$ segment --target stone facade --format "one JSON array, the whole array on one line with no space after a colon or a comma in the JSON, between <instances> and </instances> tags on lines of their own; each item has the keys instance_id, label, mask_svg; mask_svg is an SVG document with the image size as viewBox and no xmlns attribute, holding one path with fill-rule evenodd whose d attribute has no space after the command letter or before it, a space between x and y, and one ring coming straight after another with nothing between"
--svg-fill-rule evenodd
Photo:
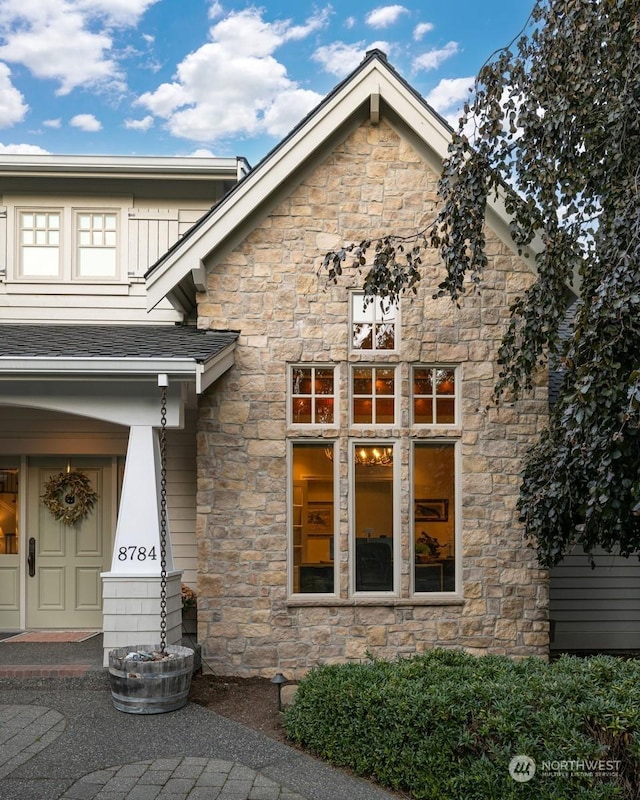
<instances>
[{"instance_id":1,"label":"stone facade","mask_svg":"<svg viewBox=\"0 0 640 800\"><path fill-rule=\"evenodd\" d=\"M482 293L468 296L457 310L447 298L431 299L443 273L436 251L427 252L417 297L402 299L400 350L381 359L399 365L402 396L399 423L392 428L371 429L349 426L347 364L367 358L349 352L349 285L357 287L357 276L345 277L338 286L327 286L317 271L325 251L338 244L388 232L409 233L423 228L435 217L437 177L406 140L384 123L358 127L297 185L222 262L209 267L207 292L198 295L198 325L205 328L241 330L234 368L201 398L198 433L198 549L199 637L206 666L219 674L271 676L279 670L294 679L320 663L365 659L367 652L386 659L435 647L460 647L477 654L546 655L548 646L547 575L537 568L534 551L525 544L516 511L521 456L546 419L546 388L542 381L530 398L495 409L489 401L497 374L496 355L513 299L532 281L529 266L489 230L488 261ZM310 435L339 440L339 583L335 600L287 594L287 441L311 436L287 425L287 364L300 362L340 364L340 418L337 427ZM355 599L349 595L348 469L345 443L351 437L372 437L400 442L402 579L396 597ZM462 595L446 599L410 596L410 441L443 438L460 441ZM408 387L411 363L460 363L462 425L443 432L409 427Z\"/></svg>"}]
</instances>

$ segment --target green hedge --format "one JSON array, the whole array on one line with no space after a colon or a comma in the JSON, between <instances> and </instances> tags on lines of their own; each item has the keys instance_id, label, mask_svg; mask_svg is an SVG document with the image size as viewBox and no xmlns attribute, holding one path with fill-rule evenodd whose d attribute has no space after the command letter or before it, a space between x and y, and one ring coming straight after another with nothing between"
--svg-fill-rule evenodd
<instances>
[{"instance_id":1,"label":"green hedge","mask_svg":"<svg viewBox=\"0 0 640 800\"><path fill-rule=\"evenodd\" d=\"M356 664L324 666L311 672L300 684L293 706L284 713L284 726L290 739L338 766L347 767L390 788L407 792L418 800L505 800L509 798L534 798L538 800L597 800L612 798L637 799L640 795L640 662L601 656L585 659L564 656L549 665L536 657L518 661L496 656L474 657L456 650L433 650L426 654L392 662L378 661ZM511 778L508 765L515 755L527 755L537 763L533 779L522 783ZM557 761L620 761L601 776L593 764L559 765Z\"/></svg>"}]
</instances>

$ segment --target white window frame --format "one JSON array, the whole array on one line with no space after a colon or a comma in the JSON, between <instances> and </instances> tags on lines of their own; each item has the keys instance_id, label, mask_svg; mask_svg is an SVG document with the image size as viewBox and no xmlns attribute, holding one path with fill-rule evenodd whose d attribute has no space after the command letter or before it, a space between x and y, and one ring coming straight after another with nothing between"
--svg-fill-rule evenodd
<instances>
[{"instance_id":1,"label":"white window frame","mask_svg":"<svg viewBox=\"0 0 640 800\"><path fill-rule=\"evenodd\" d=\"M351 291L349 297L349 352L356 354L364 354L370 357L376 355L397 353L400 348L399 338L401 329L400 310L399 304L394 306L395 312L393 319L394 325L394 348L390 349L375 348L375 337L372 336L373 347L369 349L355 347L353 342L355 321L354 306L356 298L364 298L364 292L360 291ZM374 325L380 308L380 298L374 298L367 307L374 315Z\"/></svg>"},{"instance_id":2,"label":"white window frame","mask_svg":"<svg viewBox=\"0 0 640 800\"><path fill-rule=\"evenodd\" d=\"M349 596L354 599L367 598L399 598L401 594L401 559L400 470L399 456L401 450L399 441L395 439L388 439L382 438L372 439L350 438L347 443L348 449L348 472L349 488L348 492L349 548ZM393 565L393 587L391 591L356 591L356 548L355 469L355 452L358 447L375 448L393 448L393 466L381 468L393 470L392 477L393 520L392 543ZM376 479L372 472L372 479Z\"/></svg>"},{"instance_id":3,"label":"white window frame","mask_svg":"<svg viewBox=\"0 0 640 800\"><path fill-rule=\"evenodd\" d=\"M86 208L74 207L71 214L73 237L73 263L72 276L74 281L91 283L96 282L118 282L122 269L119 249L122 236L121 232L122 228L119 217L120 209L101 207L90 207ZM108 217L115 217L115 242L112 246L104 243L88 245L81 244L80 218L85 215L93 218L97 216ZM114 270L113 274L82 275L80 269L80 251L85 249L99 251L104 250L113 251L115 260ZM108 229L102 228L97 231L105 237ZM88 230L93 233L93 226Z\"/></svg>"},{"instance_id":4,"label":"white window frame","mask_svg":"<svg viewBox=\"0 0 640 800\"><path fill-rule=\"evenodd\" d=\"M339 575L340 554L339 549L340 538L339 531L339 473L338 440L323 440L316 438L296 438L287 440L287 490L286 494L287 512L287 594L289 598L302 599L312 602L317 599L321 601L329 598L336 599L340 596ZM294 525L293 512L295 484L293 472L293 453L295 445L314 445L328 449L332 452L333 509L333 592L294 592Z\"/></svg>"},{"instance_id":5,"label":"white window frame","mask_svg":"<svg viewBox=\"0 0 640 800\"><path fill-rule=\"evenodd\" d=\"M350 364L349 381L349 417L351 426L358 427L378 428L393 427L397 426L399 415L399 401L401 385L399 379L399 374L398 365L391 363L388 364L379 362L374 364L362 362ZM362 398L371 397L372 401L372 417L375 417L375 402L376 398L389 398L389 395L377 395L375 388L375 376L372 380L372 395L367 395L355 394L354 387L354 374L356 369L370 369L375 371L380 369L393 371L394 381L393 408L393 422L380 422L374 421L366 423L355 421L354 406L354 402L356 398Z\"/></svg>"},{"instance_id":6,"label":"white window frame","mask_svg":"<svg viewBox=\"0 0 640 800\"><path fill-rule=\"evenodd\" d=\"M16 209L16 225L15 240L17 248L16 255L17 275L20 280L37 282L44 281L61 281L63 271L64 243L64 208L56 206L47 207L43 206L21 206ZM34 242L26 245L23 241L23 219L27 214L36 217L40 215L46 216L57 215L59 220L58 235L58 241L56 245L46 244L41 244ZM57 254L57 269L55 274L25 274L24 257L25 247L31 247L44 250L55 250ZM50 231L48 224L44 230Z\"/></svg>"},{"instance_id":7,"label":"white window frame","mask_svg":"<svg viewBox=\"0 0 640 800\"><path fill-rule=\"evenodd\" d=\"M410 561L410 576L409 589L411 598L422 600L429 599L454 599L462 597L462 504L461 443L460 439L451 437L412 440L410 450L410 490L411 508L409 529L410 537L409 557ZM444 444L452 446L454 451L454 538L455 577L454 582L454 591L430 592L416 592L415 587L415 519L413 511L416 499L415 492L414 466L415 462L415 451L417 447Z\"/></svg>"},{"instance_id":8,"label":"white window frame","mask_svg":"<svg viewBox=\"0 0 640 800\"><path fill-rule=\"evenodd\" d=\"M339 365L334 363L301 362L288 365L287 376L287 426L299 429L334 429L340 427L340 407L339 400L340 376ZM333 395L316 394L314 390L309 394L297 394L293 392L293 377L295 369L311 369L313 377L316 369L333 370ZM311 399L312 417L315 417L316 398L331 398L333 402L333 422L327 423L313 421L309 423L293 421L293 402L295 397L307 397Z\"/></svg>"},{"instance_id":9,"label":"white window frame","mask_svg":"<svg viewBox=\"0 0 640 800\"><path fill-rule=\"evenodd\" d=\"M460 403L461 370L459 365L453 364L425 363L410 364L409 387L409 409L411 425L416 428L446 428L459 427L461 418ZM454 395L439 395L444 398L452 396L454 404L454 422L437 422L436 401L438 396L434 388L434 393L430 398L432 402L433 417L436 421L430 423L416 422L415 417L415 397L430 397L427 395L422 395L414 393L414 374L417 369L441 370L449 370L454 372Z\"/></svg>"},{"instance_id":10,"label":"white window frame","mask_svg":"<svg viewBox=\"0 0 640 800\"><path fill-rule=\"evenodd\" d=\"M59 284L76 287L75 292L81 291L80 287L93 285L99 293L98 285L104 285L103 292L113 291L112 287L129 282L125 267L127 260L127 209L131 202L131 197L110 196L108 205L104 203L104 198L82 198L82 203L76 203L77 197L55 197L56 202L48 205L41 196L14 196L8 195L4 198L7 211L7 264L6 277L8 290L16 292L19 288L11 289L11 284L20 284L26 292L42 291L46 293L54 291ZM79 276L76 221L81 213L116 215L116 270L114 275L99 276ZM24 214L60 214L60 236L58 258L58 271L56 275L25 275L23 268L22 239L22 216ZM126 290L123 285L117 292L121 293Z\"/></svg>"}]
</instances>

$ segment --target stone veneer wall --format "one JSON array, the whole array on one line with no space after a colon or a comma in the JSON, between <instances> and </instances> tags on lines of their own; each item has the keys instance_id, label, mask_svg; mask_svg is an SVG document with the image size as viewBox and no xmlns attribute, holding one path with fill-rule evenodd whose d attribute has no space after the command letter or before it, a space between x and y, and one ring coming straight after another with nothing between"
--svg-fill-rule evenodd
<instances>
[{"instance_id":1,"label":"stone veneer wall","mask_svg":"<svg viewBox=\"0 0 640 800\"><path fill-rule=\"evenodd\" d=\"M512 406L486 410L497 373L495 358L512 299L532 281L528 267L491 233L488 245L490 261L481 295L467 297L458 311L448 299L430 299L443 273L436 252L428 252L418 298L402 300L401 352L387 360L400 363L403 401L399 426L376 430L375 436L402 437L402 580L398 600L354 601L348 597L348 562L340 559L339 599L335 601L287 598L287 439L310 434L286 428L287 362L334 362L345 364L359 358L348 353L348 280L327 290L316 274L323 252L339 243L387 231L412 232L433 219L436 202L436 178L417 153L386 124L375 127L366 124L349 135L222 263L210 268L207 293L199 295L199 327L241 329L235 365L201 400L198 435L198 481L199 635L206 667L220 674L272 676L278 669L295 678L317 664L365 658L367 651L385 659L438 646L462 647L475 654L547 655L547 575L536 567L534 551L525 546L515 510L522 454L546 417L546 388L540 383L532 397ZM425 440L442 432L410 431L407 398L410 362L462 363L462 426L449 432L462 442L462 522L464 599L445 603L409 598L410 435ZM340 440L340 552L348 550L346 437L373 435L348 424L347 368L341 370L340 426L324 434Z\"/></svg>"}]
</instances>

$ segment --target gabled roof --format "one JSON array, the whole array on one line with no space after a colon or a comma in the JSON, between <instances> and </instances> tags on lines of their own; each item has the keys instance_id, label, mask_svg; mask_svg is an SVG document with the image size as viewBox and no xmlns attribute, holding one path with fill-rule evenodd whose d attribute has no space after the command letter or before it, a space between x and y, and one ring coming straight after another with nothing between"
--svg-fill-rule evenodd
<instances>
[{"instance_id":1,"label":"gabled roof","mask_svg":"<svg viewBox=\"0 0 640 800\"><path fill-rule=\"evenodd\" d=\"M374 124L384 117L405 130L412 142L438 174L445 159L452 132L450 127L388 63L385 54L378 50L371 50L355 71L341 83L269 154L147 272L148 304L152 309L166 296L179 310L190 311L195 305L195 292L206 289L204 260L215 259L217 253L232 247L248 233L278 200L290 181L299 179L300 171L311 165L325 153L337 136L343 135L369 118ZM509 219L502 200L489 201L488 212L490 225L506 243L513 246L508 229Z\"/></svg>"},{"instance_id":2,"label":"gabled roof","mask_svg":"<svg viewBox=\"0 0 640 800\"><path fill-rule=\"evenodd\" d=\"M209 331L186 326L22 324L0 324L0 377L34 376L81 376L86 378L108 376L132 377L155 376L159 373L166 373L180 379L195 380L197 391L202 391L231 366L238 333L231 331Z\"/></svg>"}]
</instances>

